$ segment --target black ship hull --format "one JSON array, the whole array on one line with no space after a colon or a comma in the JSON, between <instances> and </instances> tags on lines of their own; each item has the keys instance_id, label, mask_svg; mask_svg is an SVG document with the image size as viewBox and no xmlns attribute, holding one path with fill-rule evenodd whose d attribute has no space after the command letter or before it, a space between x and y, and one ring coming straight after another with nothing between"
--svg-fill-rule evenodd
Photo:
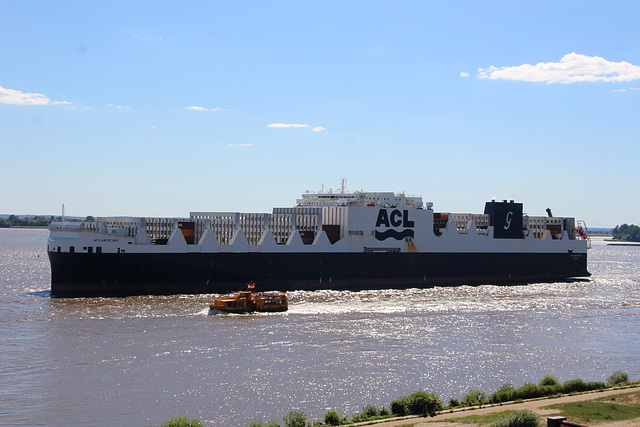
<instances>
[{"instance_id":1,"label":"black ship hull","mask_svg":"<svg viewBox=\"0 0 640 427\"><path fill-rule=\"evenodd\" d=\"M332 289L338 290L397 289L417 287L493 284L519 284L567 280L589 276L586 253L379 253L194 253L83 253L49 252L52 273L51 294L56 297L187 294L196 293L223 293L235 291L252 280L265 289L277 289L282 291Z\"/></svg>"}]
</instances>

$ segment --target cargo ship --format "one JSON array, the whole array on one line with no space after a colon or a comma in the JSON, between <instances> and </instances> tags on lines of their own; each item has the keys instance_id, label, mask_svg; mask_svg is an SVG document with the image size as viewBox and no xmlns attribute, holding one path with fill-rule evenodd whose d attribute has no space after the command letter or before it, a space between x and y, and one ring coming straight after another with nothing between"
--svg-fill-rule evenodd
<instances>
[{"instance_id":1,"label":"cargo ship","mask_svg":"<svg viewBox=\"0 0 640 427\"><path fill-rule=\"evenodd\" d=\"M51 268L51 294L56 297L234 292L240 284L256 281L265 287L283 290L354 290L488 284L518 284L569 280L588 277L587 264L588 232L581 222L569 217L554 217L547 208L547 215L531 216L523 212L523 204L508 200L486 202L482 213L454 213L435 210L432 202L423 203L422 197L390 192L345 191L344 187L337 191L305 192L293 207L273 208L272 213L193 212L185 218L99 217L93 222L55 222L51 224L48 251Z\"/></svg>"}]
</instances>

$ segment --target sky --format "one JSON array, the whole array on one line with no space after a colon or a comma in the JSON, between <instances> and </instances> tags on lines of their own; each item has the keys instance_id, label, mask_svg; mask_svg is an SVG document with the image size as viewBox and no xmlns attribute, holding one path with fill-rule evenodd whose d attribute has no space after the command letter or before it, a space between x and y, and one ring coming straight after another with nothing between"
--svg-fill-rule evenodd
<instances>
[{"instance_id":1,"label":"sky","mask_svg":"<svg viewBox=\"0 0 640 427\"><path fill-rule=\"evenodd\" d=\"M271 212L271 208L293 206L303 192L340 188L343 177L348 191L392 191L421 196L441 212L481 213L491 198L520 201L529 215L553 214L585 220L588 227L612 227L623 223L640 224L638 161L640 154L640 1L391 1L152 2L0 1L0 214L60 214L63 203L68 216L136 216L187 217L191 211Z\"/></svg>"}]
</instances>

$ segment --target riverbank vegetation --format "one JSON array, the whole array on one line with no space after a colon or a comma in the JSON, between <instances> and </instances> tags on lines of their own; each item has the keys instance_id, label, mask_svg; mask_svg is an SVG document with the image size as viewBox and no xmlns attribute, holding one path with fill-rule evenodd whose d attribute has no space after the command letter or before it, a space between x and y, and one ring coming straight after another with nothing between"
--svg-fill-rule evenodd
<instances>
[{"instance_id":1,"label":"riverbank vegetation","mask_svg":"<svg viewBox=\"0 0 640 427\"><path fill-rule=\"evenodd\" d=\"M252 421L246 427L301 427L326 425L337 426L401 416L414 415L427 416L436 412L449 411L460 408L477 406L484 404L502 404L506 402L576 393L594 390L601 390L609 387L629 384L629 378L625 371L617 371L607 378L607 382L586 382L580 379L575 379L560 383L557 378L548 374L537 383L526 383L517 389L510 383L504 384L491 394L487 396L485 391L472 388L463 396L459 398L451 398L448 405L444 406L441 399L437 394L424 390L420 390L392 401L388 409L384 406L380 407L372 404L364 405L362 411L350 416L342 416L335 410L329 410L320 422L307 419L306 413L299 410L292 411L283 418L283 425L274 420L267 422L260 420ZM537 416L521 411L507 411L489 422L497 426L528 426L532 419L537 420Z\"/></svg>"},{"instance_id":2,"label":"riverbank vegetation","mask_svg":"<svg viewBox=\"0 0 640 427\"><path fill-rule=\"evenodd\" d=\"M291 427L336 426L410 415L428 416L430 405L439 412L453 412L465 406L473 407L488 402L497 402L500 406L504 402L500 397L505 393L520 396L515 402L526 399L577 393L578 391L599 390L614 386L624 386L638 383L630 383L628 375L625 371L616 371L607 378L607 382L585 382L579 379L567 381L561 384L553 375L547 375L536 384L528 383L517 389L508 383L500 386L498 390L487 397L485 392L477 389L472 389L459 399L451 398L449 406L443 407L441 399L435 393L420 390L392 401L389 409L371 404L363 406L362 411L350 417L341 417L337 410L328 410L321 421L310 420L305 412L300 410L293 410L283 417L281 424L276 420L267 421L254 420L245 427ZM540 408L555 411L554 415L565 416L574 422L583 423L599 423L640 418L640 392L632 391L628 393L576 402L551 405ZM489 425L493 427L532 427L538 425L540 417L530 410L513 410L505 409L504 411L480 415L475 414L454 418L459 423ZM164 423L160 427L199 427L204 426L202 421L185 417L176 417ZM409 427L414 425L410 419L402 427Z\"/></svg>"},{"instance_id":3,"label":"riverbank vegetation","mask_svg":"<svg viewBox=\"0 0 640 427\"><path fill-rule=\"evenodd\" d=\"M627 241L632 242L640 242L640 227L635 225L623 224L612 229L612 235L615 240Z\"/></svg>"},{"instance_id":4,"label":"riverbank vegetation","mask_svg":"<svg viewBox=\"0 0 640 427\"><path fill-rule=\"evenodd\" d=\"M28 217L21 218L15 215L11 215L7 218L0 218L0 228L21 227L36 227L43 228L48 227L53 218L46 218L42 216L38 216Z\"/></svg>"},{"instance_id":5,"label":"riverbank vegetation","mask_svg":"<svg viewBox=\"0 0 640 427\"><path fill-rule=\"evenodd\" d=\"M60 216L51 216L48 218L43 216L21 217L15 215L11 215L7 218L0 218L0 228L10 228L14 227L27 228L48 228L51 222L60 221L62 220ZM76 218L65 218L65 221L72 222L78 222L83 220ZM91 216L87 216L84 221L92 221L95 219Z\"/></svg>"},{"instance_id":6,"label":"riverbank vegetation","mask_svg":"<svg viewBox=\"0 0 640 427\"><path fill-rule=\"evenodd\" d=\"M179 416L181 417L176 417L169 420L161 424L160 427L204 427L204 423L200 420L196 418L191 419L184 416Z\"/></svg>"},{"instance_id":7,"label":"riverbank vegetation","mask_svg":"<svg viewBox=\"0 0 640 427\"><path fill-rule=\"evenodd\" d=\"M505 402L558 395L589 391L603 389L607 386L604 382L585 382L579 379L570 380L560 384L556 378L551 376L546 376L538 384L530 383L526 383L521 387L516 389L510 384L504 384L498 390L489 397L490 404L497 404Z\"/></svg>"}]
</instances>

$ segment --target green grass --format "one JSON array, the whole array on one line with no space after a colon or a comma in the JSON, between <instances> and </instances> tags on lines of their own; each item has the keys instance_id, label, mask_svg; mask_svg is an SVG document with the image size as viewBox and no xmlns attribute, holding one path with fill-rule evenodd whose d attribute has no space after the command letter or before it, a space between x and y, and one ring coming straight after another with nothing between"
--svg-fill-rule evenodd
<instances>
[{"instance_id":1,"label":"green grass","mask_svg":"<svg viewBox=\"0 0 640 427\"><path fill-rule=\"evenodd\" d=\"M552 414L557 415L566 416L569 421L586 424L604 424L611 422L640 418L640 392L636 391L607 397L601 397L586 401L572 403L551 405L540 408L543 409L549 409L561 412ZM517 411L514 410L505 410L505 411L483 415L471 415L448 419L447 421L466 424L491 425L499 419L507 416ZM426 422L437 422L435 420Z\"/></svg>"},{"instance_id":2,"label":"green grass","mask_svg":"<svg viewBox=\"0 0 640 427\"><path fill-rule=\"evenodd\" d=\"M494 423L497 420L504 417L516 412L515 410L508 410L500 412L487 414L485 415L470 415L458 418L447 419L446 422L453 422L467 424L471 424L486 425ZM430 422L436 422L435 420Z\"/></svg>"},{"instance_id":3,"label":"green grass","mask_svg":"<svg viewBox=\"0 0 640 427\"><path fill-rule=\"evenodd\" d=\"M559 410L561 413L556 415L566 416L569 421L579 423L597 423L621 421L638 418L640 418L640 407L619 404L612 401L588 401L557 404L544 407L543 409Z\"/></svg>"},{"instance_id":4,"label":"green grass","mask_svg":"<svg viewBox=\"0 0 640 427\"><path fill-rule=\"evenodd\" d=\"M594 400L599 402L616 403L636 407L640 407L640 392L636 391L622 394L619 394L607 397L602 397Z\"/></svg>"}]
</instances>

